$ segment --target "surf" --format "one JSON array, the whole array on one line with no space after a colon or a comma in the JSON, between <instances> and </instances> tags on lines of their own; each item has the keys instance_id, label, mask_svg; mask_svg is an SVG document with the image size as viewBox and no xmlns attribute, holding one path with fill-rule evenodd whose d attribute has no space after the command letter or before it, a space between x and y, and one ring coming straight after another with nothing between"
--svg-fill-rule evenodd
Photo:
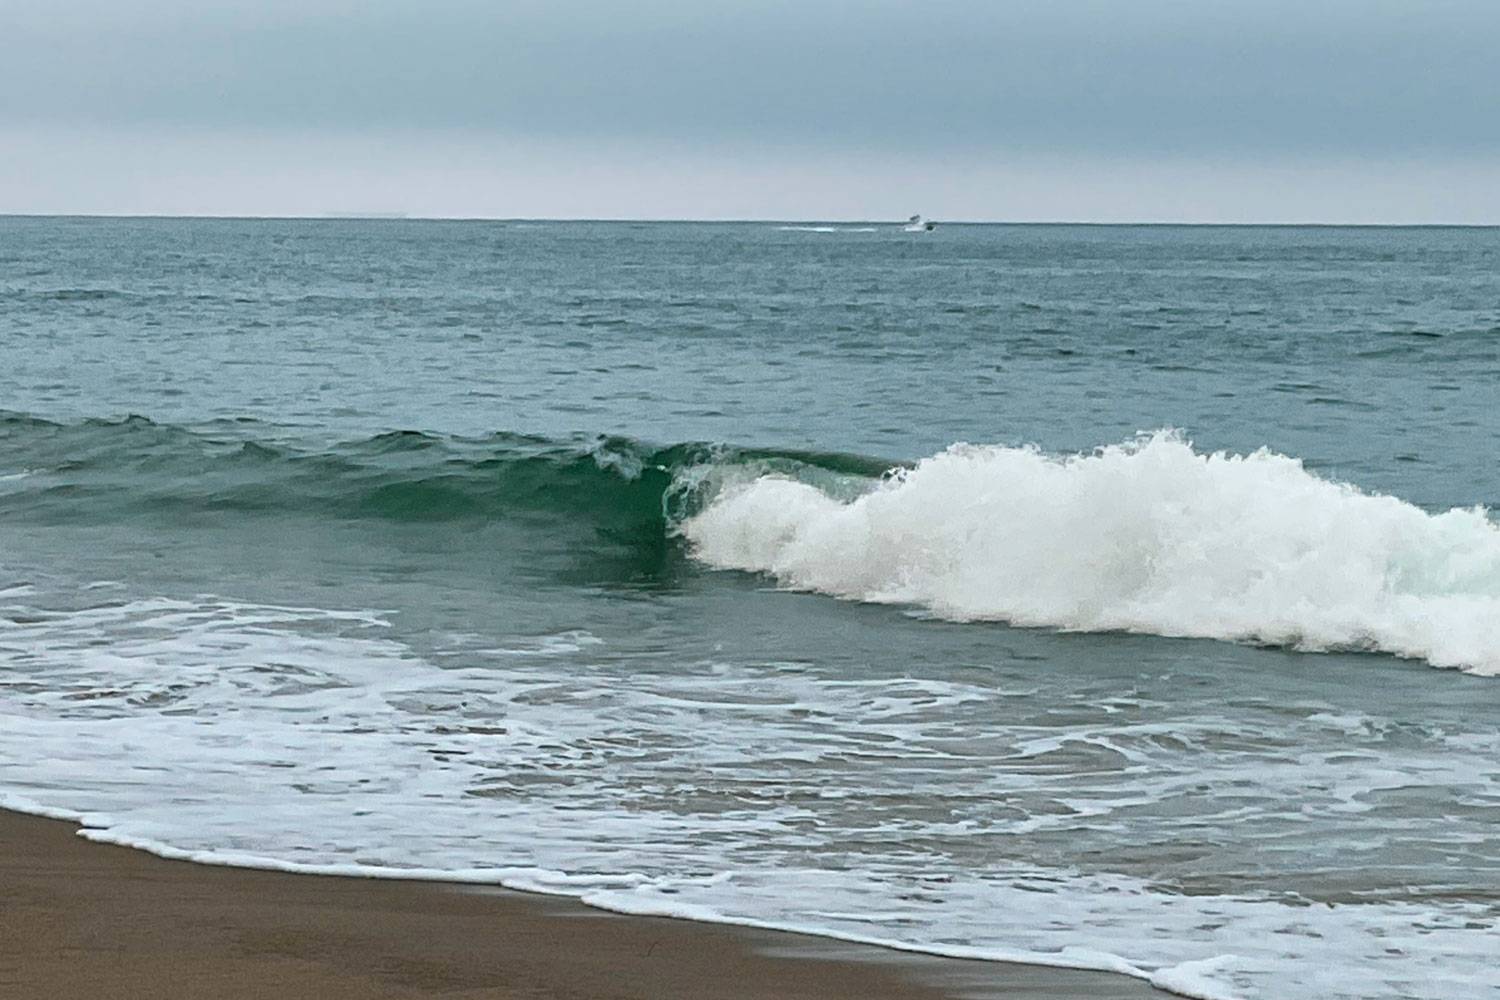
<instances>
[{"instance_id":1,"label":"surf","mask_svg":"<svg viewBox=\"0 0 1500 1000\"><path fill-rule=\"evenodd\" d=\"M957 444L912 464L857 454L705 442L658 444L609 434L556 439L503 432L469 438L404 430L319 445L288 439L283 429L254 422L184 427L134 417L64 423L0 413L0 514L48 523L168 523L175 528L233 519L368 522L467 533L477 525L531 525L609 578L674 577L688 564L764 575L782 587L856 601L901 605L956 622L1227 640L1307 651L1376 651L1487 675L1500 674L1500 527L1482 506L1434 511L1316 474L1295 458L1262 449L1249 454L1201 453L1179 432L1163 431L1080 454L1049 454L1035 447Z\"/></svg>"},{"instance_id":2,"label":"surf","mask_svg":"<svg viewBox=\"0 0 1500 1000\"><path fill-rule=\"evenodd\" d=\"M1500 674L1500 527L1480 506L1431 514L1411 504L1318 476L1296 459L1264 450L1245 455L1197 452L1181 434L1164 431L1081 455L1049 455L1036 448L958 444L873 484L859 497L842 499L785 475L768 475L728 487L679 527L695 558L713 568L765 574L782 586L852 600L913 606L944 619L1097 632L1118 631L1245 642L1309 651L1371 650L1488 675Z\"/></svg>"}]
</instances>

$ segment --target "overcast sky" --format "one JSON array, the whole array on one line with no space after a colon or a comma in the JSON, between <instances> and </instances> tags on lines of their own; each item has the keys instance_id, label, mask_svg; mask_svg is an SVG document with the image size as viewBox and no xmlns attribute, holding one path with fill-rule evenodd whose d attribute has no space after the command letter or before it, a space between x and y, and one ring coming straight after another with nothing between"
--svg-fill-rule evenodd
<instances>
[{"instance_id":1,"label":"overcast sky","mask_svg":"<svg viewBox=\"0 0 1500 1000\"><path fill-rule=\"evenodd\" d=\"M898 218L917 211L942 219L1236 221L1500 222L1500 3L1495 0L704 0L549 0L264 0L210 3L169 0L0 0L0 212L315 214L368 211L450 216L847 219Z\"/></svg>"}]
</instances>

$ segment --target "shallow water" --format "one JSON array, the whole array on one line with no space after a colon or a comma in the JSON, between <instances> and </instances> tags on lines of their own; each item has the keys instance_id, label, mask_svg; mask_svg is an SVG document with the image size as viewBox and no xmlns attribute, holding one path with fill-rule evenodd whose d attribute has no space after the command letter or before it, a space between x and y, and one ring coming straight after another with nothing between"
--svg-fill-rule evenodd
<instances>
[{"instance_id":1,"label":"shallow water","mask_svg":"<svg viewBox=\"0 0 1500 1000\"><path fill-rule=\"evenodd\" d=\"M1500 424L1500 231L946 226L931 234L837 226L0 219L0 785L13 803L88 814L98 837L244 863L430 873L580 894L600 906L794 927L925 950L1118 969L1193 996L1488 997L1500 904L1500 723L1500 532L1492 515Z\"/></svg>"}]
</instances>

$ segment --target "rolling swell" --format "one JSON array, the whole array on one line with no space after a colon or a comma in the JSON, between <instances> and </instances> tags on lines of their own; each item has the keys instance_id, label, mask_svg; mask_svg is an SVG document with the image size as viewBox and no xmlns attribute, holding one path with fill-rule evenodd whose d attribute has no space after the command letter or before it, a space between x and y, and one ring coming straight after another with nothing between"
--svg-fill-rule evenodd
<instances>
[{"instance_id":1,"label":"rolling swell","mask_svg":"<svg viewBox=\"0 0 1500 1000\"><path fill-rule=\"evenodd\" d=\"M284 429L254 421L223 421L189 427L158 423L142 416L61 424L24 414L0 412L0 514L52 523L105 523L117 520L165 521L180 527L227 517L289 517L466 527L477 522L559 520L590 528L612 542L659 548L673 543L669 524L696 511L724 479L773 474L793 475L836 490L838 481L864 481L885 472L893 463L849 455L690 443L659 446L616 435L559 440L509 433L454 438L405 429L316 448L286 437Z\"/></svg>"}]
</instances>

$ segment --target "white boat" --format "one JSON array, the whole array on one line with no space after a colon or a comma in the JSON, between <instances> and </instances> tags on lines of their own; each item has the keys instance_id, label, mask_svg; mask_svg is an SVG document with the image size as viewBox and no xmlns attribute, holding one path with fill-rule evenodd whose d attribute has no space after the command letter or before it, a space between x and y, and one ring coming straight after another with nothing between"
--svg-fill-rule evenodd
<instances>
[{"instance_id":1,"label":"white boat","mask_svg":"<svg viewBox=\"0 0 1500 1000\"><path fill-rule=\"evenodd\" d=\"M919 215L914 215L909 218L907 223L904 227L904 231L909 232L930 232L934 230L936 225L934 222L926 221Z\"/></svg>"}]
</instances>

